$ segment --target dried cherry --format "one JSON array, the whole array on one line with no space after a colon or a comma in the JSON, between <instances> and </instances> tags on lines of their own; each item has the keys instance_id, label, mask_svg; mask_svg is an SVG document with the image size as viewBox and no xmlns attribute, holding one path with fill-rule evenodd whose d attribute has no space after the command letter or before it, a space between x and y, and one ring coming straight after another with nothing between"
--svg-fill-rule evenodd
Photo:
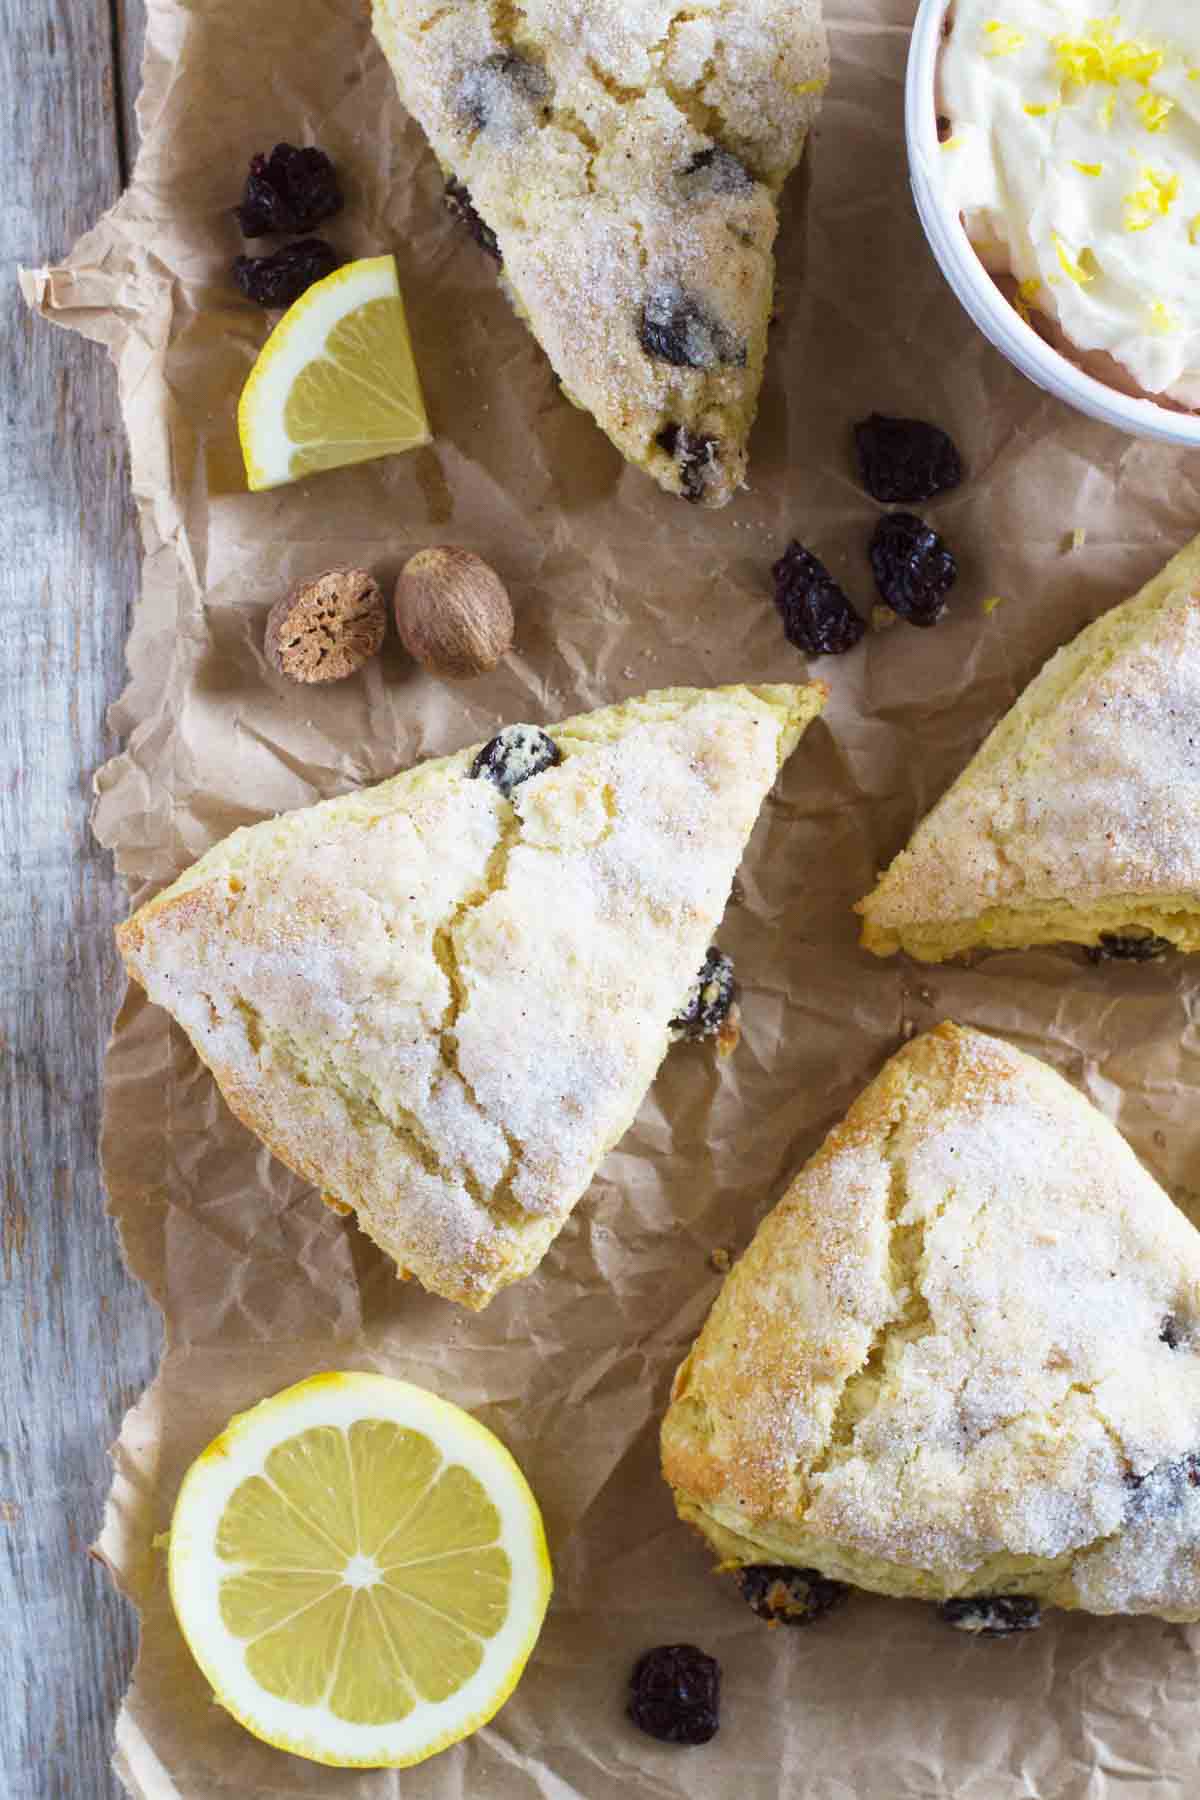
<instances>
[{"instance_id":1,"label":"dried cherry","mask_svg":"<svg viewBox=\"0 0 1200 1800\"><path fill-rule=\"evenodd\" d=\"M655 441L676 463L680 471L681 490L685 498L694 503L699 502L703 497L708 472L716 464L719 440L710 435L690 432L685 426L672 422L659 432Z\"/></svg>"},{"instance_id":2,"label":"dried cherry","mask_svg":"<svg viewBox=\"0 0 1200 1800\"><path fill-rule=\"evenodd\" d=\"M842 654L853 648L865 634L866 625L821 561L794 539L771 570L775 583L775 599L788 641L807 655Z\"/></svg>"},{"instance_id":3,"label":"dried cherry","mask_svg":"<svg viewBox=\"0 0 1200 1800\"><path fill-rule=\"evenodd\" d=\"M329 156L314 145L302 148L279 142L268 156L260 153L252 158L241 205L235 209L243 234L250 239L276 233L305 233L342 210L345 202L335 169Z\"/></svg>"},{"instance_id":4,"label":"dried cherry","mask_svg":"<svg viewBox=\"0 0 1200 1800\"><path fill-rule=\"evenodd\" d=\"M467 230L476 243L502 267L503 260L496 236L477 211L468 188L451 176L446 182L444 199L447 209Z\"/></svg>"},{"instance_id":5,"label":"dried cherry","mask_svg":"<svg viewBox=\"0 0 1200 1800\"><path fill-rule=\"evenodd\" d=\"M1134 1517L1148 1513L1163 1515L1178 1509L1185 1497L1186 1488L1200 1488L1200 1453L1189 1453L1175 1460L1157 1464L1141 1476L1129 1471L1124 1479L1132 1494L1128 1511Z\"/></svg>"},{"instance_id":6,"label":"dried cherry","mask_svg":"<svg viewBox=\"0 0 1200 1800\"><path fill-rule=\"evenodd\" d=\"M739 1569L737 1577L742 1595L756 1615L771 1623L798 1626L812 1624L846 1601L851 1591L846 1584L824 1576L817 1570L786 1565L756 1564Z\"/></svg>"},{"instance_id":7,"label":"dried cherry","mask_svg":"<svg viewBox=\"0 0 1200 1800\"><path fill-rule=\"evenodd\" d=\"M923 627L933 626L946 610L946 596L958 578L957 562L942 538L918 516L905 512L892 512L879 519L868 550L880 597L892 610L912 624Z\"/></svg>"},{"instance_id":8,"label":"dried cherry","mask_svg":"<svg viewBox=\"0 0 1200 1800\"><path fill-rule=\"evenodd\" d=\"M960 453L947 433L930 422L873 413L853 427L860 477L865 490L875 499L888 504L918 504L960 485L964 472Z\"/></svg>"},{"instance_id":9,"label":"dried cherry","mask_svg":"<svg viewBox=\"0 0 1200 1800\"><path fill-rule=\"evenodd\" d=\"M1136 962L1146 962L1159 959L1173 948L1171 941L1151 934L1143 935L1126 935L1115 933L1101 933L1099 944L1088 947L1087 954L1090 961L1097 964L1109 960L1126 960Z\"/></svg>"},{"instance_id":10,"label":"dried cherry","mask_svg":"<svg viewBox=\"0 0 1200 1800\"><path fill-rule=\"evenodd\" d=\"M267 308L286 308L292 305L308 288L340 267L343 259L328 243L318 238L305 238L282 248L270 255L258 257L239 256L234 262L233 272L236 283L246 297Z\"/></svg>"},{"instance_id":11,"label":"dried cherry","mask_svg":"<svg viewBox=\"0 0 1200 1800\"><path fill-rule=\"evenodd\" d=\"M645 1652L635 1665L630 1678L631 1696L627 1714L639 1729L662 1742L698 1746L712 1740L719 1728L720 1668L716 1660L691 1644L662 1645Z\"/></svg>"},{"instance_id":12,"label":"dried cherry","mask_svg":"<svg viewBox=\"0 0 1200 1800\"><path fill-rule=\"evenodd\" d=\"M471 766L470 777L490 780L508 798L519 784L562 762L562 754L554 740L537 726L515 724L505 728L479 751Z\"/></svg>"},{"instance_id":13,"label":"dried cherry","mask_svg":"<svg viewBox=\"0 0 1200 1800\"><path fill-rule=\"evenodd\" d=\"M745 344L721 322L712 316L695 297L674 284L668 284L649 295L643 305L639 330L639 341L647 356L675 367L711 369L721 366L745 366L747 353Z\"/></svg>"},{"instance_id":14,"label":"dried cherry","mask_svg":"<svg viewBox=\"0 0 1200 1800\"><path fill-rule=\"evenodd\" d=\"M678 182L689 200L748 191L755 183L755 178L735 154L719 146L714 145L695 154L678 174Z\"/></svg>"},{"instance_id":15,"label":"dried cherry","mask_svg":"<svg viewBox=\"0 0 1200 1800\"><path fill-rule=\"evenodd\" d=\"M707 953L703 965L690 987L680 1012L669 1022L672 1039L696 1041L718 1035L736 1001L738 991L732 959L712 945Z\"/></svg>"},{"instance_id":16,"label":"dried cherry","mask_svg":"<svg viewBox=\"0 0 1200 1800\"><path fill-rule=\"evenodd\" d=\"M479 131L514 121L514 107L530 109L545 105L551 91L551 80L545 68L512 50L493 53L465 71L458 89L458 109L467 123Z\"/></svg>"},{"instance_id":17,"label":"dried cherry","mask_svg":"<svg viewBox=\"0 0 1200 1800\"><path fill-rule=\"evenodd\" d=\"M939 1606L939 1615L943 1621L957 1630L985 1637L1001 1637L1036 1629L1042 1624L1040 1604L1035 1597L1020 1595L1009 1596L989 1595L949 1599Z\"/></svg>"}]
</instances>

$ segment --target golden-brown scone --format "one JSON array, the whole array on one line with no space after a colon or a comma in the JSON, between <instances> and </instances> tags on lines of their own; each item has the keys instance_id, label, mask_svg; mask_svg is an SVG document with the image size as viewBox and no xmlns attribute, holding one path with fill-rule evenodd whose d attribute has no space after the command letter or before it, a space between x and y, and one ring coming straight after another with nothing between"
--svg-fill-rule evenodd
<instances>
[{"instance_id":1,"label":"golden-brown scone","mask_svg":"<svg viewBox=\"0 0 1200 1800\"><path fill-rule=\"evenodd\" d=\"M691 1353L678 1371L662 1435L663 1466L681 1516L699 1528L726 1566L788 1564L893 1596L1027 1595L1060 1607L1200 1619L1200 1238L1103 1116L1051 1069L994 1038L944 1023L896 1054L798 1176L729 1277Z\"/></svg>"},{"instance_id":2,"label":"golden-brown scone","mask_svg":"<svg viewBox=\"0 0 1200 1800\"><path fill-rule=\"evenodd\" d=\"M1200 543L1197 538L1136 597L1102 616L1048 662L857 909L863 915L862 943L881 957L902 950L923 961L940 961L975 947L1001 948L1069 941L1138 956L1170 944L1190 952L1200 945Z\"/></svg>"},{"instance_id":3,"label":"golden-brown scone","mask_svg":"<svg viewBox=\"0 0 1200 1800\"><path fill-rule=\"evenodd\" d=\"M235 832L118 930L127 969L184 1027L234 1112L288 1165L317 1185L427 1288L475 1308L536 1266L608 1150L626 1131L668 1045L668 1027L699 971L764 796L827 692L819 685L664 690L549 727L562 760L505 791L472 769L479 745L421 765L379 785Z\"/></svg>"},{"instance_id":4,"label":"golden-brown scone","mask_svg":"<svg viewBox=\"0 0 1200 1800\"><path fill-rule=\"evenodd\" d=\"M517 9L482 0L374 0L374 25L405 103L491 236L511 299L547 353L568 397L591 412L620 451L669 490L711 506L727 503L745 478L747 439L758 403L772 303L780 189L802 153L829 69L819 0L600 0L529 0Z\"/></svg>"}]
</instances>

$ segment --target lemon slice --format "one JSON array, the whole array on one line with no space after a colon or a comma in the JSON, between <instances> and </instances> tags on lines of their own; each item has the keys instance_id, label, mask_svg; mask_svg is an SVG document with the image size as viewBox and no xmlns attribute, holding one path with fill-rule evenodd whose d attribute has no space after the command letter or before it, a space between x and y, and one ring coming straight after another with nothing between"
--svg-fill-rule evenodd
<instances>
[{"instance_id":1,"label":"lemon slice","mask_svg":"<svg viewBox=\"0 0 1200 1800\"><path fill-rule=\"evenodd\" d=\"M260 352L239 403L239 434L250 489L255 491L278 486L310 474L404 451L431 440L393 257L382 257L351 262L308 289L282 318Z\"/></svg>"},{"instance_id":2,"label":"lemon slice","mask_svg":"<svg viewBox=\"0 0 1200 1800\"><path fill-rule=\"evenodd\" d=\"M402 1380L357 1373L320 1375L284 1391L234 1419L189 1469L176 1502L169 1542L169 1588L180 1627L217 1700L255 1735L280 1748L332 1766L405 1766L422 1760L481 1727L512 1693L539 1633L551 1592L550 1567L538 1505L513 1458L494 1436L462 1410Z\"/></svg>"}]
</instances>

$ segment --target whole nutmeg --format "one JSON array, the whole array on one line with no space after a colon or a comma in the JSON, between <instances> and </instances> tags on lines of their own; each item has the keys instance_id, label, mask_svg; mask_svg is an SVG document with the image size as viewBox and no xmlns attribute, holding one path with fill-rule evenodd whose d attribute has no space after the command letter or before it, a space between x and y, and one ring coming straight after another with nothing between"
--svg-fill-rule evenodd
<instances>
[{"instance_id":1,"label":"whole nutmeg","mask_svg":"<svg viewBox=\"0 0 1200 1800\"><path fill-rule=\"evenodd\" d=\"M341 680L363 667L381 649L386 631L387 612L385 599L376 581L366 569L331 570L300 584L272 607L267 622L264 648L271 665L296 682L311 684Z\"/></svg>"},{"instance_id":2,"label":"whole nutmeg","mask_svg":"<svg viewBox=\"0 0 1200 1800\"><path fill-rule=\"evenodd\" d=\"M401 640L413 658L434 675L462 680L492 670L513 646L514 618L508 594L498 575L475 553L452 547L433 547L414 554L402 571L395 592L395 619Z\"/></svg>"}]
</instances>

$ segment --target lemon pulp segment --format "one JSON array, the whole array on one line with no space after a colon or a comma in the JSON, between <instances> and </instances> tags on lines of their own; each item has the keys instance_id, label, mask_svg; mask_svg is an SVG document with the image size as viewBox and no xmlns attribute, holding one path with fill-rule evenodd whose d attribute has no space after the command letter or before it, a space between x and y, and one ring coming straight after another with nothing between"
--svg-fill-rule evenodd
<instances>
[{"instance_id":1,"label":"lemon pulp segment","mask_svg":"<svg viewBox=\"0 0 1200 1800\"><path fill-rule=\"evenodd\" d=\"M439 1470L440 1459L428 1439L383 1420L364 1420L349 1428L318 1427L282 1444L267 1457L266 1474L244 1481L227 1506L217 1535L218 1555L242 1569L221 1584L220 1614L233 1636L247 1641L247 1665L265 1691L310 1706L325 1698L333 1714L360 1723L383 1723L409 1714L415 1699L444 1700L474 1674L482 1661L482 1641L494 1635L506 1616L511 1564L499 1542L500 1520L479 1481L459 1466ZM355 1496L367 1489L367 1517L359 1518Z\"/></svg>"}]
</instances>

